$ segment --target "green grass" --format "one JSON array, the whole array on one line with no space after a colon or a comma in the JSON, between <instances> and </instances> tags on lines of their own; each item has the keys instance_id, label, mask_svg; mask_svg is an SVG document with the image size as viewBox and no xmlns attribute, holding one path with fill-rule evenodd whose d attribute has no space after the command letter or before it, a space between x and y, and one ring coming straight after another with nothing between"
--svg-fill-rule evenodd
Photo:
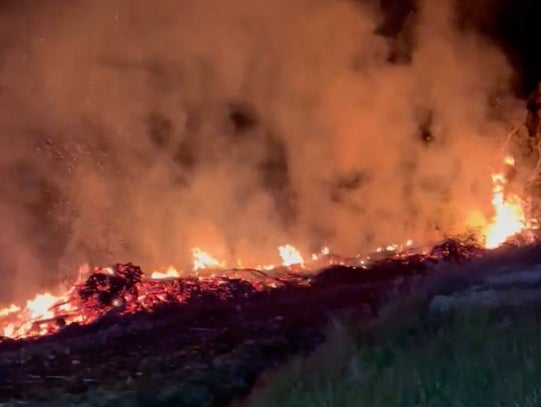
<instances>
[{"instance_id":1,"label":"green grass","mask_svg":"<svg viewBox=\"0 0 541 407\"><path fill-rule=\"evenodd\" d=\"M541 406L541 313L537 310L524 310L516 315L496 318L480 311L463 314L437 321L425 316L408 319L398 311L374 327L362 327L352 323L336 323L331 330L328 342L308 358L299 358L274 372L266 375L248 400L241 404L246 407L308 407L453 406L514 406L518 407Z\"/></svg>"}]
</instances>

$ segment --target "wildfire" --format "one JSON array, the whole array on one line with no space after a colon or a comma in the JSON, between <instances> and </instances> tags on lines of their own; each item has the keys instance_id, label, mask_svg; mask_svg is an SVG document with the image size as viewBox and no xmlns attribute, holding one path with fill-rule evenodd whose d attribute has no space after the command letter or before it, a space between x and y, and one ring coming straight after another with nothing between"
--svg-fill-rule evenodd
<instances>
[{"instance_id":1,"label":"wildfire","mask_svg":"<svg viewBox=\"0 0 541 407\"><path fill-rule=\"evenodd\" d=\"M77 302L77 289L74 287L58 296L48 293L38 294L23 307L13 305L0 310L0 336L16 338L47 334L56 331L59 327L71 322L88 323L97 318L85 314L80 302ZM482 233L485 247L489 249L496 248L513 236L529 229L522 201L518 196L506 193L507 180L504 171L492 175L493 189L493 197L492 202L495 214ZM335 255L328 247L324 247L318 252L305 259L299 250L289 243L277 247L281 265L256 266L260 270L270 270L279 267L298 268L315 268L332 264L344 264L362 266L371 260L369 256L365 257L359 256L345 258ZM165 301L167 296L159 297L152 292L157 280L178 278L182 275L174 266L153 272L149 279L143 280L137 299L143 301L147 298L158 298ZM228 268L227 262L215 257L196 246L192 251L192 271L215 269L221 269L226 276ZM374 251L388 255L399 255L412 247L414 242L409 240L403 244L395 244L379 247ZM115 267L101 269L103 273L115 276ZM515 166L513 157L506 157L504 162L508 166ZM243 264L237 259L237 266ZM117 300L122 304L122 298Z\"/></svg>"},{"instance_id":2,"label":"wildfire","mask_svg":"<svg viewBox=\"0 0 541 407\"><path fill-rule=\"evenodd\" d=\"M516 195L512 195L506 196L505 191L507 180L503 173L497 173L492 175L493 189L493 195L492 204L494 208L495 214L491 222L483 232L485 240L485 247L489 249L494 249L502 244L511 237L523 231L527 226L526 217L522 200ZM504 159L505 164L511 167L515 165L515 159L509 156Z\"/></svg>"},{"instance_id":3,"label":"wildfire","mask_svg":"<svg viewBox=\"0 0 541 407\"><path fill-rule=\"evenodd\" d=\"M30 336L47 334L53 332L65 323L78 322L88 323L92 321L93 317L85 314L77 300L77 288L73 287L57 296L49 292L39 294L26 302L25 306L12 305L0 310L0 337L17 338L22 338ZM227 266L225 261L220 260L197 247L192 249L192 270L196 271L204 269L222 269L226 274ZM279 267L304 266L305 261L299 250L289 243L278 247L278 252L282 260L280 265L271 265L257 268L261 270L269 270ZM179 278L182 274L175 267L171 266L165 269L153 272L150 276L149 282L158 280ZM312 256L313 261L320 259L324 256L331 254L329 248L325 247L317 254ZM114 267L107 267L100 269L103 274L114 277L116 272ZM84 273L88 277L88 267L81 267L76 284L81 284ZM148 286L144 284L138 296L138 300L144 300L147 296Z\"/></svg>"}]
</instances>

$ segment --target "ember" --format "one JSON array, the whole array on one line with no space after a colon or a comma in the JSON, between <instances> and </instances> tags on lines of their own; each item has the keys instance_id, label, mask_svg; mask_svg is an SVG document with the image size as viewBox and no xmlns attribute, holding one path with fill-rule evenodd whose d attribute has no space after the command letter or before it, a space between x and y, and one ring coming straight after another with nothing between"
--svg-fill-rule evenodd
<instances>
[{"instance_id":1,"label":"ember","mask_svg":"<svg viewBox=\"0 0 541 407\"><path fill-rule=\"evenodd\" d=\"M132 264L117 264L110 267L96 268L84 282L75 284L68 292L56 297L49 293L41 294L29 301L24 309L14 305L0 311L0 323L4 337L23 338L53 333L71 324L89 324L111 313L118 315L153 310L162 304L183 303L198 295L203 295L208 290L222 298L227 298L232 281L238 281L250 287L248 291L258 292L286 285L301 286L322 281L322 276L318 277L307 270L328 267L334 264L349 267L355 270L361 265L364 276L360 280L365 281L423 272L427 264L441 260L460 261L480 256L483 252L482 248L472 242L463 243L450 239L425 253L409 253L398 250L402 247L409 247L413 244L409 241L404 245L394 245L372 256L348 258L333 255L327 247L311 257L308 263L292 245L284 245L279 248L284 264L273 272L274 276L268 275L263 271L252 269L233 269L218 271L209 276L179 278L180 273L172 267L163 272L153 272L150 278L146 278L140 268ZM194 269L198 270L200 257L194 258ZM304 273L292 272L302 265ZM269 272L275 267L268 267L265 271Z\"/></svg>"},{"instance_id":2,"label":"ember","mask_svg":"<svg viewBox=\"0 0 541 407\"><path fill-rule=\"evenodd\" d=\"M99 308L112 305L116 302L126 299L126 297L136 299L138 295L137 284L141 282L141 278L143 274L140 268L129 264L117 265L111 268L99 269L91 275L79 291L79 296L83 302L86 308Z\"/></svg>"}]
</instances>

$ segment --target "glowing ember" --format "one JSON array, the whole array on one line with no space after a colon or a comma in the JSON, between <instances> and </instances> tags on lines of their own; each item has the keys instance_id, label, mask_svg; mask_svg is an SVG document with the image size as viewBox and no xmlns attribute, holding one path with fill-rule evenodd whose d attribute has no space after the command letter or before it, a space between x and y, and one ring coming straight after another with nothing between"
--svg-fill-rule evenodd
<instances>
[{"instance_id":1,"label":"glowing ember","mask_svg":"<svg viewBox=\"0 0 541 407\"><path fill-rule=\"evenodd\" d=\"M495 248L502 244L509 238L523 231L526 226L526 218L523 207L523 203L517 195L505 196L506 177L501 173L497 173L492 176L493 186L493 197L492 202L495 212L495 214L490 225L484 231L485 243L485 247L489 249ZM508 166L513 166L515 162L514 157L506 157L504 161Z\"/></svg>"},{"instance_id":2,"label":"glowing ember","mask_svg":"<svg viewBox=\"0 0 541 407\"><path fill-rule=\"evenodd\" d=\"M225 263L219 261L213 257L209 254L197 247L192 249L193 265L194 270L208 269L219 268L225 268Z\"/></svg>"},{"instance_id":3,"label":"glowing ember","mask_svg":"<svg viewBox=\"0 0 541 407\"><path fill-rule=\"evenodd\" d=\"M283 266L288 267L294 265L300 265L304 264L304 259L296 248L291 245L287 244L288 245L280 246L278 247L279 253L282 260Z\"/></svg>"},{"instance_id":4,"label":"glowing ember","mask_svg":"<svg viewBox=\"0 0 541 407\"><path fill-rule=\"evenodd\" d=\"M319 253L312 254L312 261L317 261L322 257L324 257L330 255L330 249L326 246L322 248Z\"/></svg>"}]
</instances>

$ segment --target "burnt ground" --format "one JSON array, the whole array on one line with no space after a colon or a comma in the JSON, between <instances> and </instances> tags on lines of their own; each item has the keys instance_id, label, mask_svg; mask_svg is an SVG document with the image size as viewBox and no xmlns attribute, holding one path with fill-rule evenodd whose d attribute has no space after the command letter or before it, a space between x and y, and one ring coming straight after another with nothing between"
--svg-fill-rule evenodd
<instances>
[{"instance_id":1,"label":"burnt ground","mask_svg":"<svg viewBox=\"0 0 541 407\"><path fill-rule=\"evenodd\" d=\"M325 340L325 332L333 318L375 319L386 304L417 289L427 281L434 281L429 291L443 292L474 278L474 270L541 263L541 248L536 245L518 248L508 247L486 253L475 247L449 241L425 255L413 255L380 260L366 268L335 266L324 269L309 278L289 273L279 280L279 287L264 289L250 281L239 279L216 279L204 282L187 279L161 282L169 292L189 293L183 303L172 301L157 306L151 311L142 311L124 315L110 311L90 325L68 325L56 334L35 339L17 340L0 341L0 404L12 400L57 400L87 400L99 394L99 405L200 406L222 406L249 393L260 373L279 364L292 355L308 352ZM435 275L450 276L442 280Z\"/></svg>"}]
</instances>

